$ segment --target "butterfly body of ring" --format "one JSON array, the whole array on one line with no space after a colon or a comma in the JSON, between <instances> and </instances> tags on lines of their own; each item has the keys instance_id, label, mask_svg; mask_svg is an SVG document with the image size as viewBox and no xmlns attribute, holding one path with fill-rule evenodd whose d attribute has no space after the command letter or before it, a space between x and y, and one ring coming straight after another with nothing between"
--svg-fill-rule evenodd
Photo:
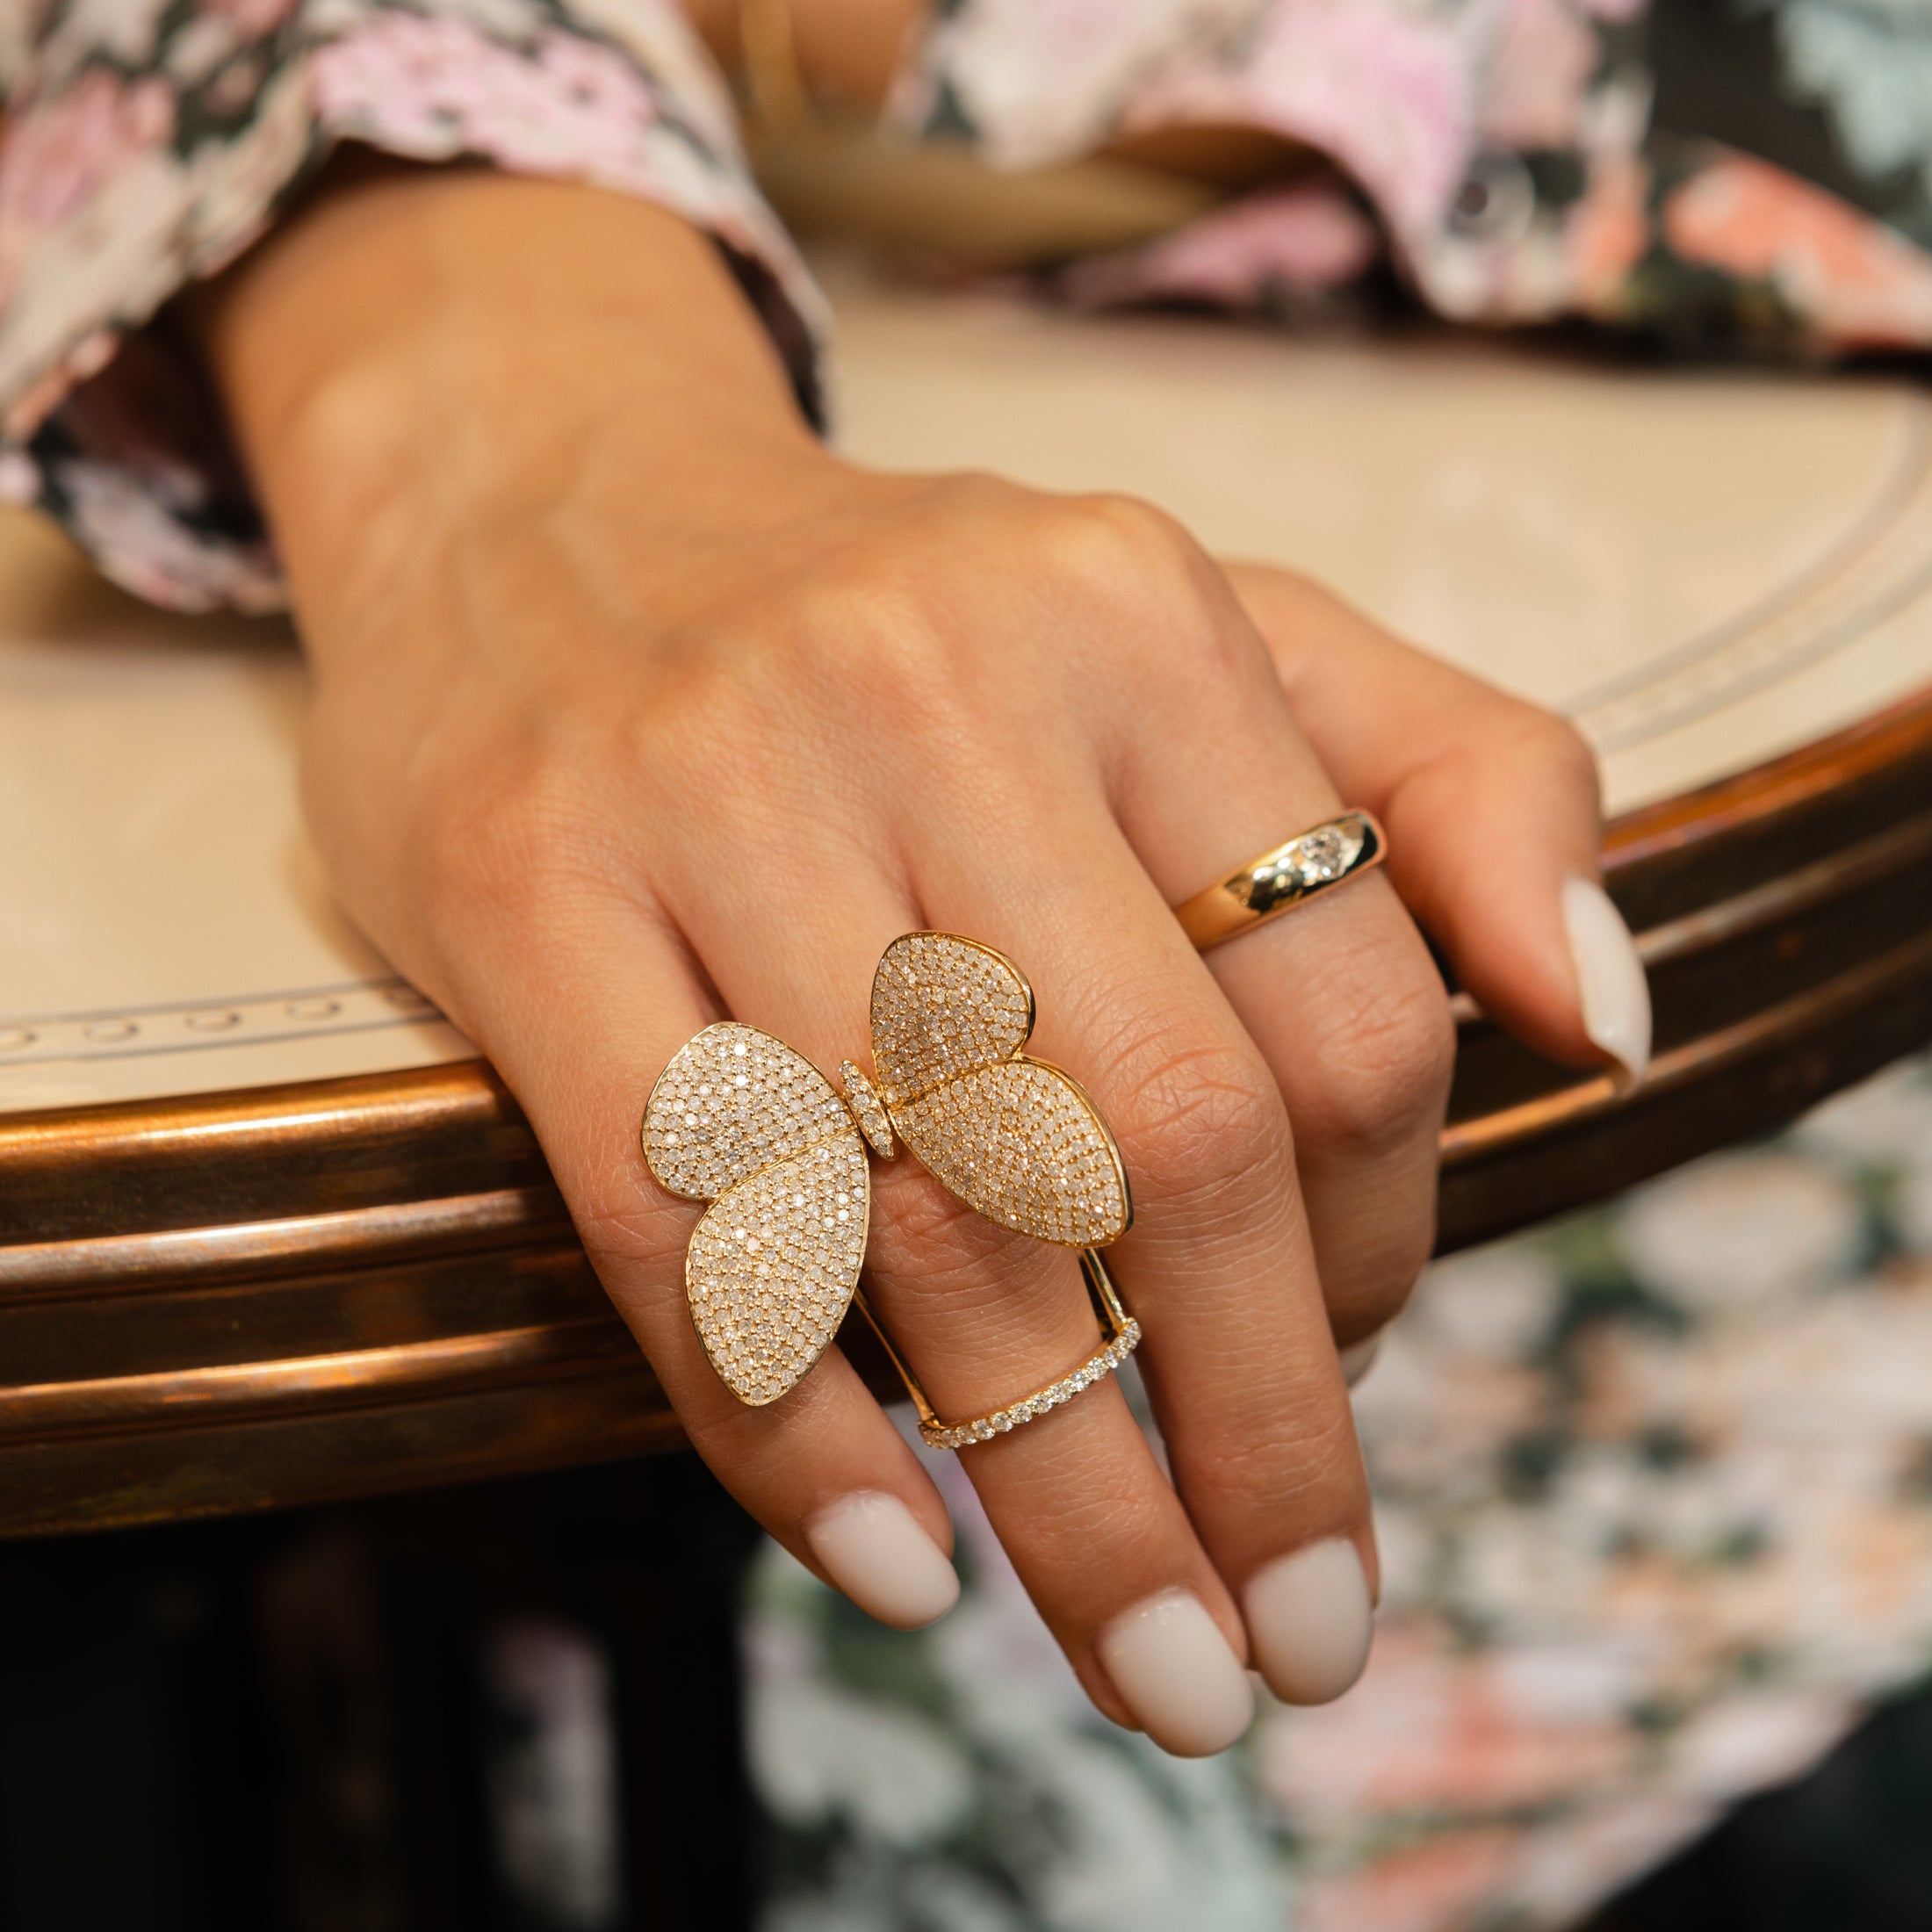
<instances>
[{"instance_id":1,"label":"butterfly body of ring","mask_svg":"<svg viewBox=\"0 0 1932 1932\"><path fill-rule=\"evenodd\" d=\"M869 1015L876 1084L848 1060L843 1097L802 1055L759 1029L732 1021L707 1027L678 1051L652 1089L640 1134L650 1171L669 1192L710 1203L687 1249L686 1287L694 1323L715 1370L743 1402L759 1407L782 1395L824 1352L852 1299L863 1262L870 1201L866 1147L890 1159L896 1135L952 1193L989 1218L1041 1240L1091 1250L1115 1239L1129 1224L1131 1204L1120 1155L1092 1102L1069 1075L1022 1052L1034 1018L1031 988L1005 955L958 935L917 932L893 941L875 974ZM919 1402L918 1381L900 1365Z\"/></svg>"}]
</instances>

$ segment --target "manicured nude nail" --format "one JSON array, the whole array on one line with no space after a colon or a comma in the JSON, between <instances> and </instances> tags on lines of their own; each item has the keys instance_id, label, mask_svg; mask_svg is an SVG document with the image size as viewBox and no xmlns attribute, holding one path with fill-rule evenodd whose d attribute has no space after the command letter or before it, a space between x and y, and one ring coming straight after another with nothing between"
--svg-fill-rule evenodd
<instances>
[{"instance_id":1,"label":"manicured nude nail","mask_svg":"<svg viewBox=\"0 0 1932 1932\"><path fill-rule=\"evenodd\" d=\"M1337 1698L1358 1680L1368 1658L1373 1625L1370 1593L1357 1547L1346 1539L1335 1539L1304 1547L1266 1566L1250 1581L1244 1595L1245 1618L1259 1669L1272 1690L1287 1703L1321 1705Z\"/></svg>"},{"instance_id":2,"label":"manicured nude nail","mask_svg":"<svg viewBox=\"0 0 1932 1932\"><path fill-rule=\"evenodd\" d=\"M1381 1349L1386 1330L1378 1330L1367 1337L1339 1351L1339 1362L1347 1385L1352 1388L1364 1379L1373 1366Z\"/></svg>"},{"instance_id":3,"label":"manicured nude nail","mask_svg":"<svg viewBox=\"0 0 1932 1932\"><path fill-rule=\"evenodd\" d=\"M838 1588L871 1616L895 1627L912 1629L931 1623L954 1606L961 1588L953 1565L905 1504L894 1496L876 1492L854 1492L825 1507L806 1524L804 1535L811 1550Z\"/></svg>"},{"instance_id":4,"label":"manicured nude nail","mask_svg":"<svg viewBox=\"0 0 1932 1932\"><path fill-rule=\"evenodd\" d=\"M1563 915L1578 982L1585 1029L1591 1041L1618 1060L1627 1085L1633 1086L1642 1078L1650 1057L1653 1009L1646 975L1627 926L1602 887L1586 879L1572 876L1562 888Z\"/></svg>"},{"instance_id":5,"label":"manicured nude nail","mask_svg":"<svg viewBox=\"0 0 1932 1932\"><path fill-rule=\"evenodd\" d=\"M1203 1604L1190 1592L1177 1588L1148 1598L1113 1619L1099 1638L1098 1651L1119 1695L1153 1741L1175 1756L1206 1756L1224 1749L1245 1734L1253 1716L1253 1695L1244 1669Z\"/></svg>"}]
</instances>

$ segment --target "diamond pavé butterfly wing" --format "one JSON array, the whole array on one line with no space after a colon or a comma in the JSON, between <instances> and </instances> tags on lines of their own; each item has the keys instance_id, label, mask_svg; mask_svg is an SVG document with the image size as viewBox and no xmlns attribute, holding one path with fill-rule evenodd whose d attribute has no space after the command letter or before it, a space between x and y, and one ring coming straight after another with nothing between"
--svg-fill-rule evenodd
<instances>
[{"instance_id":1,"label":"diamond pav\u00e9 butterfly wing","mask_svg":"<svg viewBox=\"0 0 1932 1932\"><path fill-rule=\"evenodd\" d=\"M891 1125L922 1163L956 1196L989 1218L1039 1239L1071 1246L1101 1247L1125 1231L1132 1212L1119 1153L1092 1102L1078 1085L1061 1070L1022 1054L1034 1016L1031 989L1013 962L993 949L951 934L917 932L893 941L876 970L869 1012L874 1054Z\"/></svg>"},{"instance_id":2,"label":"diamond pav\u00e9 butterfly wing","mask_svg":"<svg viewBox=\"0 0 1932 1932\"><path fill-rule=\"evenodd\" d=\"M687 1294L697 1333L716 1371L741 1402L758 1407L779 1398L811 1366L839 1328L860 1275L869 1219L869 1175L860 1131L845 1104L817 1069L783 1043L753 1027L725 1022L705 1028L674 1056L653 1088L643 1117L645 1159L660 1183L674 1193L712 1203L692 1234L686 1262Z\"/></svg>"}]
</instances>

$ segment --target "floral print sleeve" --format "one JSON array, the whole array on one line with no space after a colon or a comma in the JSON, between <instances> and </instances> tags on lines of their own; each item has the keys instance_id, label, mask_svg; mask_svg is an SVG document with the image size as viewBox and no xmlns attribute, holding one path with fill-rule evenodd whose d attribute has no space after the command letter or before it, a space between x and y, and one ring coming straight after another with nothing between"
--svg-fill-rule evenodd
<instances>
[{"instance_id":1,"label":"floral print sleeve","mask_svg":"<svg viewBox=\"0 0 1932 1932\"><path fill-rule=\"evenodd\" d=\"M1260 126L1322 157L1325 169L1234 200L1151 246L1063 264L1049 285L1073 301L1202 300L1302 318L1405 299L1455 320L1505 325L1581 319L1681 350L1805 354L1932 347L1931 12L1918 0L935 0L889 110L908 133L972 141L995 161L1021 168L1085 153L1114 138L1186 123ZM267 534L219 433L220 415L166 324L168 298L244 250L345 138L420 160L471 157L652 197L716 236L814 406L816 297L741 163L727 98L673 0L0 0L0 80L9 107L0 152L0 494L52 510L119 581L180 608L270 606L281 595Z\"/></svg>"},{"instance_id":2,"label":"floral print sleeve","mask_svg":"<svg viewBox=\"0 0 1932 1932\"><path fill-rule=\"evenodd\" d=\"M813 407L818 300L793 249L749 181L739 148L728 97L673 0L0 0L0 79L8 104L0 155L0 494L57 515L110 576L151 600L182 609L274 607L282 593L268 535L220 436L219 413L162 308L187 283L216 271L253 243L337 142L350 139L412 160L482 159L516 171L583 180L653 199L713 234L779 342L809 409Z\"/></svg>"},{"instance_id":3,"label":"floral print sleeve","mask_svg":"<svg viewBox=\"0 0 1932 1932\"><path fill-rule=\"evenodd\" d=\"M1401 293L1451 319L1498 325L1585 320L1680 350L1803 354L1932 347L1932 9L1915 0L948 0L899 83L892 112L909 131L968 137L994 161L1021 167L1068 158L1115 138L1184 124L1249 126L1278 133L1329 163L1292 185L1238 198L1180 233L1126 255L1078 263L1056 278L1063 292L1091 302L1175 297L1304 316Z\"/></svg>"}]
</instances>

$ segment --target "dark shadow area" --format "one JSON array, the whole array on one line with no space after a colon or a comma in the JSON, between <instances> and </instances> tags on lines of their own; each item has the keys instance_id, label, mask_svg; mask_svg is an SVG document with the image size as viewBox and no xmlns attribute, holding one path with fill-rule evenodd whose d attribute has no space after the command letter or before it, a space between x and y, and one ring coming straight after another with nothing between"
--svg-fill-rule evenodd
<instances>
[{"instance_id":1,"label":"dark shadow area","mask_svg":"<svg viewBox=\"0 0 1932 1932\"><path fill-rule=\"evenodd\" d=\"M1803 1777L1747 1802L1719 1826L1590 1919L1583 1932L1926 1932L1932 1925L1932 1690L1885 1705L1816 1769Z\"/></svg>"},{"instance_id":2,"label":"dark shadow area","mask_svg":"<svg viewBox=\"0 0 1932 1932\"><path fill-rule=\"evenodd\" d=\"M757 1533L693 1457L676 1455L349 1507L0 1547L0 1932L733 1932L750 1924L753 1905L736 1630L739 1590Z\"/></svg>"}]
</instances>

